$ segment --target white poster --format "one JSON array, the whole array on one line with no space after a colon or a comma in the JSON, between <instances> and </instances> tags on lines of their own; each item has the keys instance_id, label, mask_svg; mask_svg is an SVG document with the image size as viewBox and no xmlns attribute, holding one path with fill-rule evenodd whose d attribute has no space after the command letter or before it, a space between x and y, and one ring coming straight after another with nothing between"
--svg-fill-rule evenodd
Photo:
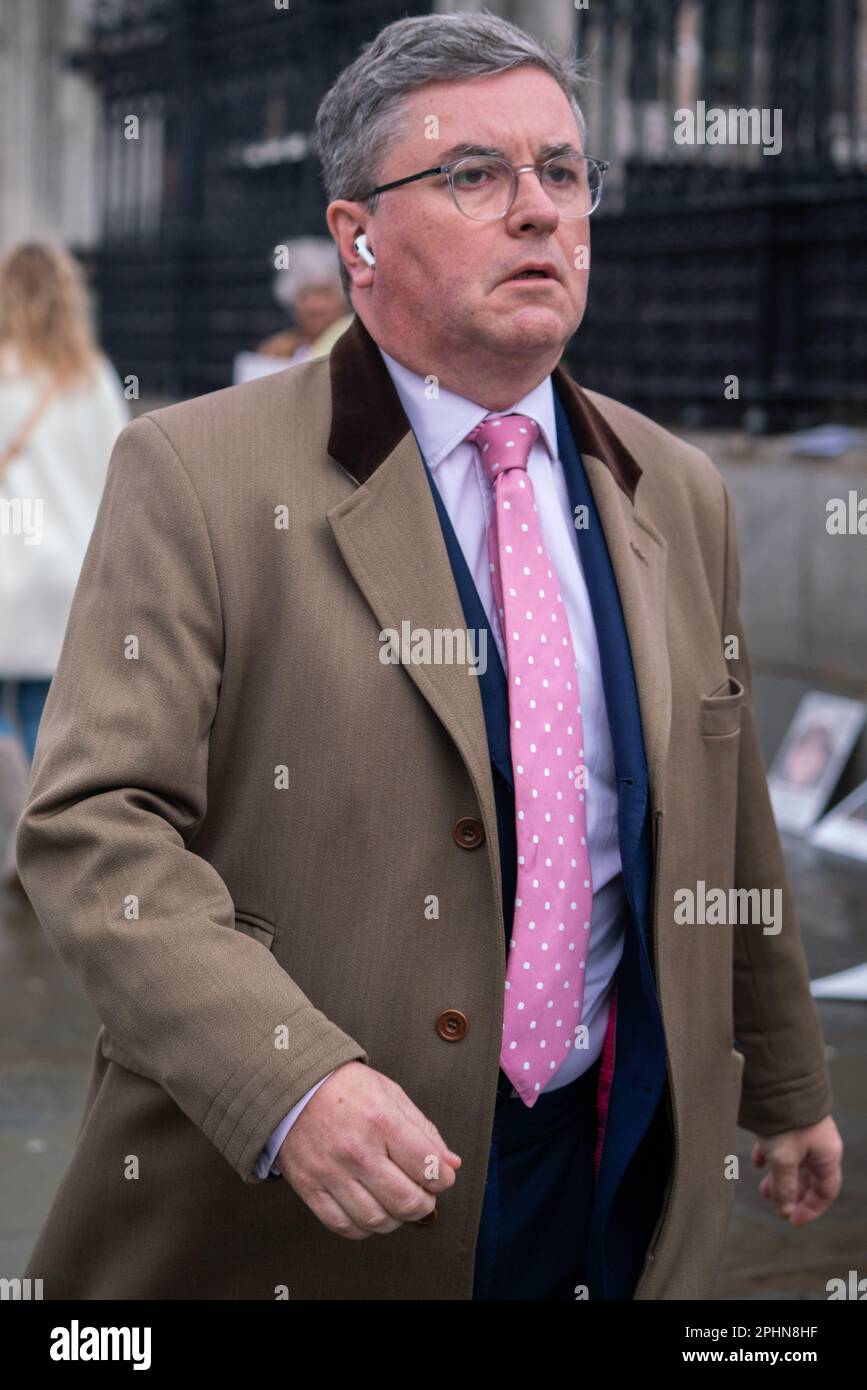
<instances>
[{"instance_id":1,"label":"white poster","mask_svg":"<svg viewBox=\"0 0 867 1390\"><path fill-rule=\"evenodd\" d=\"M780 829L804 835L816 821L826 805L864 725L867 709L863 702L814 691L803 697L793 720L769 771L768 781L775 818Z\"/></svg>"},{"instance_id":2,"label":"white poster","mask_svg":"<svg viewBox=\"0 0 867 1390\"><path fill-rule=\"evenodd\" d=\"M811 844L867 862L867 781L865 781L825 816L807 836Z\"/></svg>"},{"instance_id":3,"label":"white poster","mask_svg":"<svg viewBox=\"0 0 867 1390\"><path fill-rule=\"evenodd\" d=\"M867 964L862 964L812 982L810 991L815 999L835 999L849 1001L861 1001L867 999Z\"/></svg>"}]
</instances>

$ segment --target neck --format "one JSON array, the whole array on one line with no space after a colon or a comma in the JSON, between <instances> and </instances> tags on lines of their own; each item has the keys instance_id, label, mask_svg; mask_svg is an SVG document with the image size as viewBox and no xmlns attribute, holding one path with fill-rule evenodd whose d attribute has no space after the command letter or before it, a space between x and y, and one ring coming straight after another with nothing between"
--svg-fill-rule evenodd
<instances>
[{"instance_id":1,"label":"neck","mask_svg":"<svg viewBox=\"0 0 867 1390\"><path fill-rule=\"evenodd\" d=\"M506 410L529 393L553 371L562 356L563 345L544 351L536 351L511 360L503 354L490 359L480 353L468 354L465 346L454 345L454 350L445 353L420 346L403 336L399 340L377 330L370 329L371 334L386 353L422 378L435 376L439 386L483 406L490 412Z\"/></svg>"}]
</instances>

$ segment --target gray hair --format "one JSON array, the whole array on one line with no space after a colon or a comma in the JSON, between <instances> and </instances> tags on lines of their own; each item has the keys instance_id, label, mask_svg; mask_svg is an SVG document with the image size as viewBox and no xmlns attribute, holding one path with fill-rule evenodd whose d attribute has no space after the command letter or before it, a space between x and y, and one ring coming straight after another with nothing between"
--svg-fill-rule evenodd
<instances>
[{"instance_id":1,"label":"gray hair","mask_svg":"<svg viewBox=\"0 0 867 1390\"><path fill-rule=\"evenodd\" d=\"M291 311L299 294L308 287L334 283L340 287L339 258L334 241L329 237L303 237L290 240L285 243L289 253L288 267L277 272L272 282L272 289L276 299L286 309Z\"/></svg>"},{"instance_id":2,"label":"gray hair","mask_svg":"<svg viewBox=\"0 0 867 1390\"><path fill-rule=\"evenodd\" d=\"M508 21L487 10L408 17L391 23L363 48L356 59L341 72L318 106L313 145L320 159L327 200L357 200L374 185L388 146L403 130L402 100L412 91L432 81L456 81L500 73L531 63L555 79L570 101L583 142L586 124L577 98L585 77L585 67L574 55L563 55ZM344 290L349 296L350 278L341 258L339 270ZM380 194L366 200L371 213L376 210Z\"/></svg>"}]
</instances>

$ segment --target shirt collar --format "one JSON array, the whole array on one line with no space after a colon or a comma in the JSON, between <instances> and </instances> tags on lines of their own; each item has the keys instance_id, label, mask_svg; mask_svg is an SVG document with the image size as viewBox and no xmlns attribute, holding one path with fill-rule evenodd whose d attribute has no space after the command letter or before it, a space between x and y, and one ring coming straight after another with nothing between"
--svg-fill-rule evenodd
<instances>
[{"instance_id":1,"label":"shirt collar","mask_svg":"<svg viewBox=\"0 0 867 1390\"><path fill-rule=\"evenodd\" d=\"M546 445L551 459L557 459L556 424L552 378L550 374L508 410L493 412L467 398L440 386L436 398L429 397L427 380L392 357L377 345L394 384L425 461L432 472L466 438L467 434L489 414L521 413L533 419L540 427L540 437Z\"/></svg>"}]
</instances>

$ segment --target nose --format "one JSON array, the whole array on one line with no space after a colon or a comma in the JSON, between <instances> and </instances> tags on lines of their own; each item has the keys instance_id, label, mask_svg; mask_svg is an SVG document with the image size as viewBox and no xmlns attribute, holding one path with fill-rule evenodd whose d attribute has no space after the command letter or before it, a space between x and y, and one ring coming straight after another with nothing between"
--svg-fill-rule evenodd
<instances>
[{"instance_id":1,"label":"nose","mask_svg":"<svg viewBox=\"0 0 867 1390\"><path fill-rule=\"evenodd\" d=\"M507 216L506 221L512 231L527 225L553 230L558 224L560 219L559 209L546 192L535 168L519 170L517 177L518 183L514 202Z\"/></svg>"}]
</instances>

